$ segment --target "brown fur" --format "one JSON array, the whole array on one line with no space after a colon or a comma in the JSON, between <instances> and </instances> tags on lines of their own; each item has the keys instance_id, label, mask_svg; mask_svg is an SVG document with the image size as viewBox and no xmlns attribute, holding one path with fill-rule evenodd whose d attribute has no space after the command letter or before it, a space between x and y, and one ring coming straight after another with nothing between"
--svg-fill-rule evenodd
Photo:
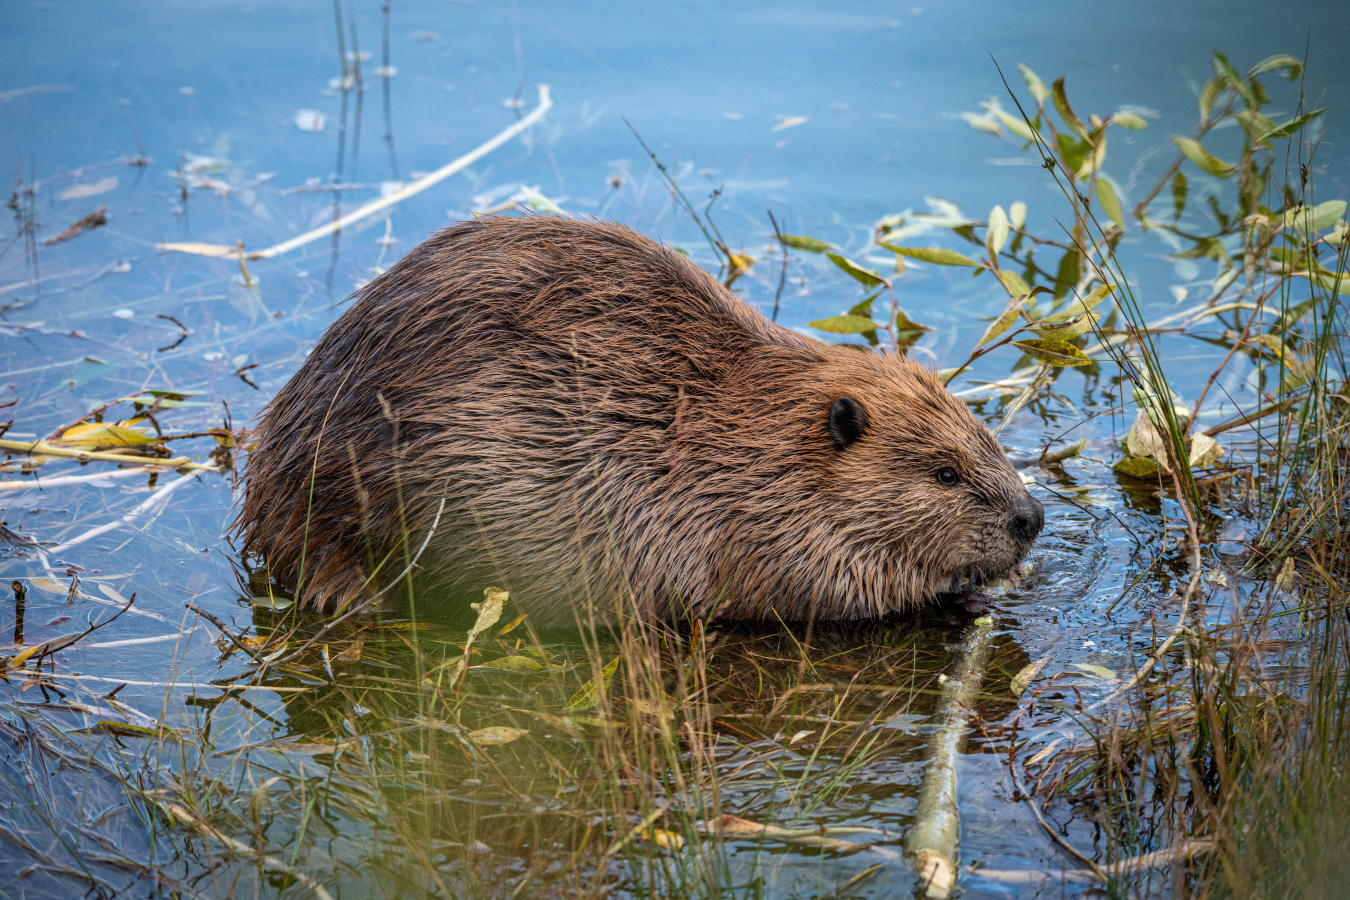
<instances>
[{"instance_id":1,"label":"brown fur","mask_svg":"<svg viewBox=\"0 0 1350 900\"><path fill-rule=\"evenodd\" d=\"M265 411L248 465L245 500L237 524L244 546L315 609L332 610L374 594L380 577L396 577L427 534L442 497L445 510L418 567L419 598L501 584L538 626L574 624L579 615L611 620L621 606L644 615L788 620L869 618L900 611L1018 565L1042 523L1041 513L990 433L927 369L897 357L822 344L772 324L683 256L619 225L532 217L481 219L441 231L364 289ZM866 428L843 450L830 438L830 404L849 397L865 410ZM957 470L958 484L942 485L935 474L944 466Z\"/></svg>"}]
</instances>

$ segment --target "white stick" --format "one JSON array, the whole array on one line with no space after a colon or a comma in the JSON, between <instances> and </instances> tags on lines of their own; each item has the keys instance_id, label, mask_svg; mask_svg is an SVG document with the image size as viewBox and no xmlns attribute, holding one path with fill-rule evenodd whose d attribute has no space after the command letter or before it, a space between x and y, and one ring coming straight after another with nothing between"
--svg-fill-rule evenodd
<instances>
[{"instance_id":1,"label":"white stick","mask_svg":"<svg viewBox=\"0 0 1350 900\"><path fill-rule=\"evenodd\" d=\"M71 547L82 543L125 525L131 524L142 516L151 512L160 504L166 501L171 492L195 478L194 474L189 473L181 476L173 481L156 489L147 499L122 517L104 525L99 526L46 551L49 554L54 555Z\"/></svg>"},{"instance_id":2,"label":"white stick","mask_svg":"<svg viewBox=\"0 0 1350 900\"><path fill-rule=\"evenodd\" d=\"M134 468L100 472L90 474L57 476L45 479L19 480L0 481L0 490L23 490L27 489L38 490L65 485L103 480L104 479L133 477L158 472L171 471L169 467L155 466L141 466Z\"/></svg>"},{"instance_id":3,"label":"white stick","mask_svg":"<svg viewBox=\"0 0 1350 900\"><path fill-rule=\"evenodd\" d=\"M340 218L296 237L263 250L245 253L247 259L266 259L274 257L329 235L418 193L460 171L538 122L552 106L549 86L541 83L538 87L539 104L526 116L476 148L439 169L379 199L375 200ZM155 248L221 258L232 258L240 255L236 247L195 243L159 243Z\"/></svg>"}]
</instances>

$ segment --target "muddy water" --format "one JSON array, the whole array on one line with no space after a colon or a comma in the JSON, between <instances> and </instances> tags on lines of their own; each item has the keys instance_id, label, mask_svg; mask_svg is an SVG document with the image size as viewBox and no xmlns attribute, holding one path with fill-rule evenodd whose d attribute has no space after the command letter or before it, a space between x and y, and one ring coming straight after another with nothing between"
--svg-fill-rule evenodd
<instances>
[{"instance_id":1,"label":"muddy water","mask_svg":"<svg viewBox=\"0 0 1350 900\"><path fill-rule=\"evenodd\" d=\"M0 156L35 193L19 195L0 245L0 398L13 440L42 438L106 402L155 389L183 398L155 412L165 433L244 427L294 371L348 296L439 225L540 194L569 213L617 219L713 261L694 227L676 208L625 123L626 118L699 204L720 187L713 215L728 243L761 260L737 286L747 301L792 327L846 310L861 297L855 284L818 257L793 256L782 292L766 208L792 233L811 234L862 255L877 219L945 197L978 219L995 203L1028 202L1030 223L1051 235L1063 201L1015 144L973 131L959 117L1002 89L989 54L1008 72L1024 61L1048 79L1064 74L1081 108L1142 107L1151 127L1115 138L1108 168L1131 206L1171 162L1168 134L1189 132L1212 46L1245 65L1276 52L1301 53L1312 24L1308 93L1343 108L1350 80L1339 56L1349 24L1339 3L1305 4L1294 14L1255 4L1158 5L1085 14L1071 3L1039 7L1034 18L1001 4L963 3L899 8L681 4L661 11L593 5L395 3L385 56L377 4L342 4L342 47L327 4L144 4L116 11L53 1L0 11ZM360 663L279 675L268 688L225 693L220 683L245 669L240 653L221 659L215 629L184 608L192 602L235 627L270 631L281 618L249 605L239 558L223 535L236 497L233 475L123 475L113 465L52 459L28 473L12 458L1 498L0 574L27 586L26 602L5 606L5 639L26 647L77 631L137 596L125 616L54 658L54 679L0 681L7 734L107 720L167 724L211 739L145 764L146 737L106 734L100 749L149 779L191 769L211 752L279 740L260 763L295 778L343 781L342 766L312 744L366 735L367 765L390 790L426 791L440 823L428 846L451 880L490 895L546 875L607 813L605 800L562 775L591 745L519 709L559 710L589 656L574 636L544 636L544 661L563 674L474 681L470 719L532 730L493 763L428 764L446 738L419 718L415 650L438 662L463 634L426 609L420 626L369 627ZM1046 873L1069 865L1014 795L1002 757L1009 727L1061 729L1152 649L1156 623L1175 615L1183 563L1176 505L1111 473L1122 431L1119 381L1106 370L1063 375L1051 395L1017 412L999 436L1014 455L1030 455L1071 428L1088 448L1060 468L1026 468L1047 508L1047 526L1023 583L990 594L997 630L986 704L959 767L963 865ZM831 825L877 828L878 846L899 848L915 814L936 684L969 619L936 613L921 620L812 636L805 652L784 635L725 635L710 661L721 798L729 813L783 827ZM4 819L61 860L83 857L107 885L127 885L146 871L110 863L96 832L142 863L169 866L171 855L119 811L123 795L102 780L77 810L84 770L40 765L33 749L5 752ZM934 327L911 352L939 368L959 363L1003 301L991 279L914 265L896 287L908 316ZM541 123L443 183L330 238L250 265L155 249L166 240L264 248L327 222L466 152L531 110L543 81L557 102ZM303 869L353 890L406 875L410 894L431 884L409 875L407 839L356 800L327 810L326 846L305 844ZM733 895L791 897L826 892L875 864L874 857L743 841L730 843L725 882ZM1208 296L1212 263L1165 258L1174 248L1132 231L1122 250L1147 316L1160 317ZM846 746L802 731L830 733L833 697L852 684L892 687L848 712L887 730L884 748L826 790L788 791L782 776L823 770ZM0 834L0 883L57 896L73 882ZM1191 398L1225 349L1196 339L1167 340L1168 371ZM1214 566L1238 563L1252 525L1221 500L1203 530ZM985 879L963 874L966 897L1077 895L1087 884ZM782 718L772 692L798 679L802 651L831 689ZM890 864L844 895L906 896L913 888L908 868ZM1255 399L1241 360L1206 413L1216 421ZM1029 710L1007 691L1012 675L1045 657L1038 704ZM1345 155L1329 134L1321 196L1345 196ZM1080 848L1100 849L1102 836L1090 819L1063 809L1057 823ZM1006 376L1012 359L993 355L957 387ZM59 242L50 240L103 206L107 223ZM359 60L361 90L342 91L342 51ZM979 396L976 411L998 425L1010 397ZM178 873L207 894L226 889L201 866ZM289 794L277 818L293 831L307 808ZM204 462L216 443L207 436L174 446ZM280 891L288 880L268 875L249 889ZM744 684L746 666L767 672L768 683ZM368 735L403 733L378 753ZM554 783L517 782L554 766ZM251 773L230 784L247 793L259 781ZM24 798L47 797L45 819ZM462 848L479 854L468 875Z\"/></svg>"}]
</instances>

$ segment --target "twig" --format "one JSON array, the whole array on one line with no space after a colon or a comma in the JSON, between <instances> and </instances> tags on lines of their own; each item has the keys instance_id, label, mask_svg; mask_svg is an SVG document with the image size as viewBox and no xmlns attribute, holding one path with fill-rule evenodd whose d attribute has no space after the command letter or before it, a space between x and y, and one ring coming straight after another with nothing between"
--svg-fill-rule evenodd
<instances>
[{"instance_id":1,"label":"twig","mask_svg":"<svg viewBox=\"0 0 1350 900\"><path fill-rule=\"evenodd\" d=\"M95 631L113 622L131 607L135 600L137 594L133 593L124 606L106 620L98 623L93 623L83 632L56 638L28 650L28 657L37 656L34 668L39 668L43 659L74 644ZM22 653L14 658L20 660L19 665L26 661Z\"/></svg>"},{"instance_id":2,"label":"twig","mask_svg":"<svg viewBox=\"0 0 1350 900\"><path fill-rule=\"evenodd\" d=\"M955 763L967 740L970 705L978 691L991 650L992 618L985 616L976 620L966 634L955 670L944 684L934 719L939 727L930 744L931 751L920 788L915 823L906 840L906 849L913 855L927 897L940 900L950 896L956 878L956 861L959 844L959 819Z\"/></svg>"},{"instance_id":3,"label":"twig","mask_svg":"<svg viewBox=\"0 0 1350 900\"><path fill-rule=\"evenodd\" d=\"M156 489L151 496L122 517L104 525L96 527L49 550L49 554L53 555L125 525L129 525L165 501L174 490L196 477L190 473L181 476L173 481Z\"/></svg>"},{"instance_id":4,"label":"twig","mask_svg":"<svg viewBox=\"0 0 1350 900\"><path fill-rule=\"evenodd\" d=\"M1099 865L1076 848L1058 833L1044 818L1037 804L1025 788L1016 769L1016 762L1009 766L1016 789L1022 797L1029 805L1038 821L1053 840L1068 853L1087 865L1095 876L1105 884L1109 879L1107 875Z\"/></svg>"},{"instance_id":5,"label":"twig","mask_svg":"<svg viewBox=\"0 0 1350 900\"><path fill-rule=\"evenodd\" d=\"M261 849L255 849L225 834L206 821L195 816L183 807L171 802L164 801L147 794L143 794L146 800L154 803L174 818L184 824L224 845L233 852L258 859L264 868L285 873L307 888L321 900L332 900L331 894L316 880L277 858L263 853Z\"/></svg>"},{"instance_id":6,"label":"twig","mask_svg":"<svg viewBox=\"0 0 1350 900\"><path fill-rule=\"evenodd\" d=\"M527 115L478 147L441 168L379 199L375 200L340 218L291 239L262 250L246 253L247 259L269 259L334 233L379 211L397 204L460 171L539 121L552 106L549 86L541 83L538 87L539 104ZM159 249L220 258L238 256L237 248L224 245L162 243L154 245Z\"/></svg>"},{"instance_id":7,"label":"twig","mask_svg":"<svg viewBox=\"0 0 1350 900\"><path fill-rule=\"evenodd\" d=\"M127 469L120 469L83 475L70 475L34 480L18 480L0 481L0 490L12 490L41 489L113 478L122 478L159 473L174 468L169 466L145 465Z\"/></svg>"},{"instance_id":8,"label":"twig","mask_svg":"<svg viewBox=\"0 0 1350 900\"><path fill-rule=\"evenodd\" d=\"M219 471L219 466L209 466L192 462L187 456L160 460L143 456L138 456L55 446L40 440L31 442L0 439L0 450L13 451L17 453L32 454L77 459L81 461L96 460L142 465L154 465L180 469L191 469L195 471Z\"/></svg>"},{"instance_id":9,"label":"twig","mask_svg":"<svg viewBox=\"0 0 1350 900\"><path fill-rule=\"evenodd\" d=\"M209 612L193 603L185 603L185 607L216 626L226 638L238 648L255 661L259 661L259 655L242 642L223 621Z\"/></svg>"}]
</instances>

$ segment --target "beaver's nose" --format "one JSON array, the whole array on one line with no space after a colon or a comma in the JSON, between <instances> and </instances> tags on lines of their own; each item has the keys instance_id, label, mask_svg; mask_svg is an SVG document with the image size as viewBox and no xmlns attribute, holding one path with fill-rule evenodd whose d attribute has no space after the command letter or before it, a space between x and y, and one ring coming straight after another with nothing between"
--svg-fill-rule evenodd
<instances>
[{"instance_id":1,"label":"beaver's nose","mask_svg":"<svg viewBox=\"0 0 1350 900\"><path fill-rule=\"evenodd\" d=\"M1013 506L1008 525L1009 530L1016 538L1027 541L1033 540L1040 532L1044 524L1044 513L1042 504L1028 494L1024 494Z\"/></svg>"}]
</instances>

